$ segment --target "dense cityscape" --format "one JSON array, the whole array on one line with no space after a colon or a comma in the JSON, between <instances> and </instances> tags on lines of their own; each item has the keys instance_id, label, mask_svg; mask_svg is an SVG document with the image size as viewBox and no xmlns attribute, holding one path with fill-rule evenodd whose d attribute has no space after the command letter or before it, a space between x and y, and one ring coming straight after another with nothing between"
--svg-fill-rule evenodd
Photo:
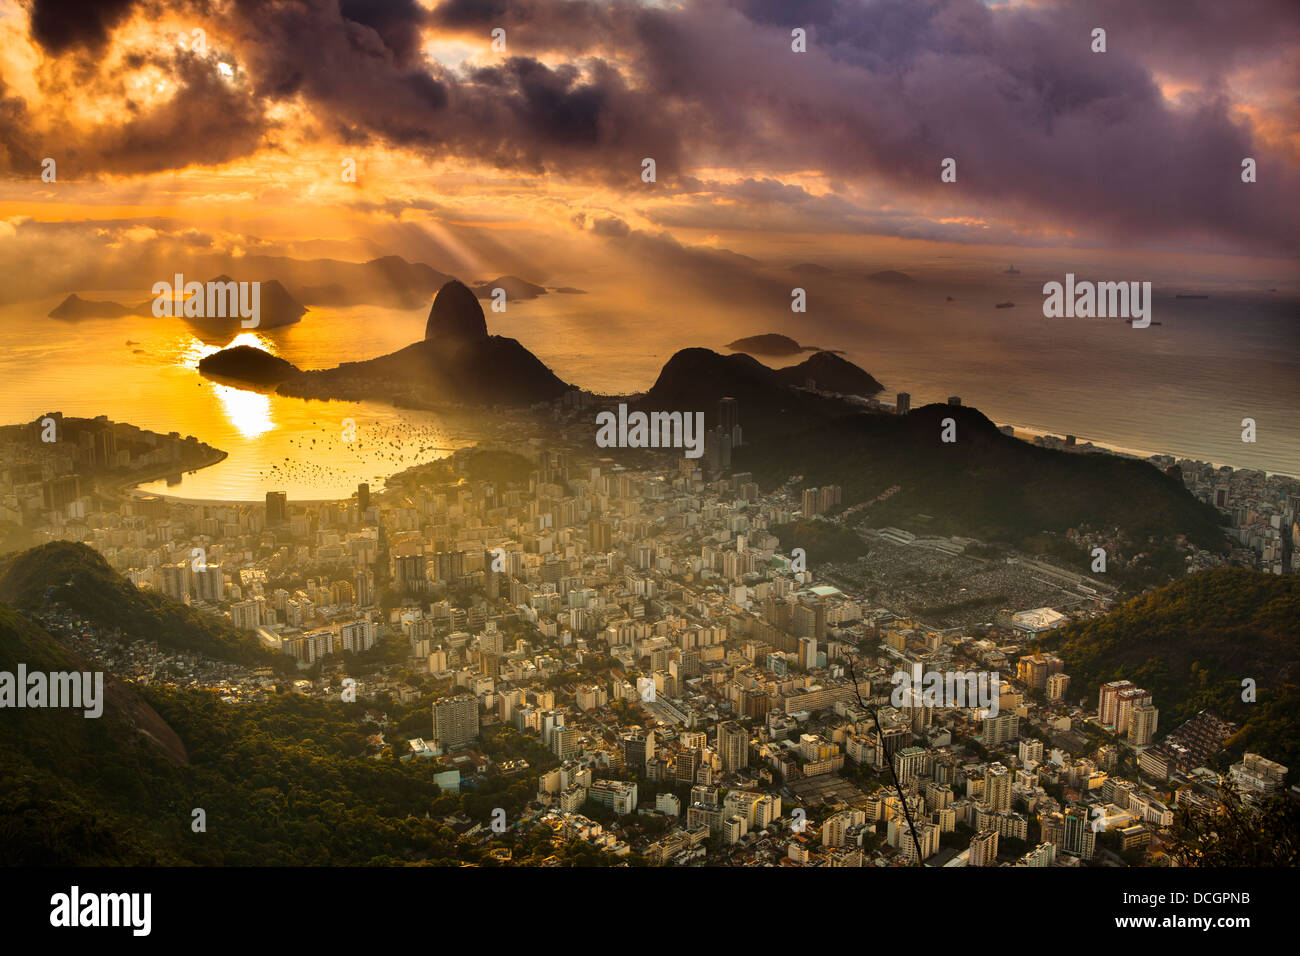
<instances>
[{"instance_id":1,"label":"dense cityscape","mask_svg":"<svg viewBox=\"0 0 1300 956\"><path fill-rule=\"evenodd\" d=\"M574 395L447 459L395 475L379 494L362 485L349 501L294 502L271 490L263 503L189 503L124 490L145 469L205 456L179 436L158 436L118 423L47 417L7 430L0 469L5 517L38 544L84 541L130 582L228 623L293 664L291 671L223 662L104 629L52 598L38 620L80 654L129 682L213 691L234 708L285 693L363 703L364 754L378 760L430 761L443 793L471 792L491 776L527 780L534 796L515 814L474 821L458 811L444 821L463 839L491 845L542 828L610 855L661 864L820 866L1055 866L1164 864L1177 808L1212 813L1219 785L1230 782L1250 802L1285 790L1289 768L1253 751L1220 772L1208 769L1238 726L1207 710L1169 727L1155 695L1131 680L1109 681L1087 697L1071 686L1070 661L1034 647L1052 629L1105 615L1120 596L1104 574L1090 575L1021 554L981 557L980 541L863 527L858 559L823 560L788 534L813 524L845 527L841 488L810 486L797 474L766 493L729 459L743 443L743 410L733 398L718 402L702 459L666 454L627 466L605 456L591 439L592 395ZM1231 561L1295 574L1296 480L1157 456L1150 466L1179 469L1189 489L1226 512L1241 547ZM511 727L518 734L508 754L487 755L480 742ZM914 597L953 602L923 615L905 582L918 573L928 582ZM1227 562L1188 546L1188 571ZM991 698L975 700L975 676L992 679ZM1095 535L1073 542L1085 550L1108 541ZM859 590L868 576L883 602ZM971 694L953 703L953 683Z\"/></svg>"}]
</instances>

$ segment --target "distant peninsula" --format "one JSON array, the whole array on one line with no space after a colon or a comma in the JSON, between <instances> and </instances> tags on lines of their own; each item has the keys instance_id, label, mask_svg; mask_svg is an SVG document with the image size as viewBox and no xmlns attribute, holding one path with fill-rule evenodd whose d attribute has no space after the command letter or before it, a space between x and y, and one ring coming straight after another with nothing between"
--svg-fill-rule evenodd
<instances>
[{"instance_id":1,"label":"distant peninsula","mask_svg":"<svg viewBox=\"0 0 1300 956\"><path fill-rule=\"evenodd\" d=\"M83 299L75 293L71 293L61 303L48 313L48 317L65 320L75 320L95 318L116 318L135 313L136 309L111 301L100 301Z\"/></svg>"},{"instance_id":2,"label":"distant peninsula","mask_svg":"<svg viewBox=\"0 0 1300 956\"><path fill-rule=\"evenodd\" d=\"M912 277L900 271L894 270L883 270L868 275L866 279L877 282L892 284L907 284L914 281Z\"/></svg>"},{"instance_id":3,"label":"distant peninsula","mask_svg":"<svg viewBox=\"0 0 1300 956\"><path fill-rule=\"evenodd\" d=\"M155 317L155 298L146 299L134 307L115 302L84 299L76 293L71 293L49 313L47 317L64 320L76 320L96 318L118 318L128 316ZM274 328L298 322L308 309L295 299L278 279L260 280L259 317L257 328ZM238 315L228 317L194 315L178 316L198 328L226 327L242 321ZM230 276L222 274L203 284L206 289L235 281ZM187 298L177 299L174 308L179 312L184 302L197 301L201 308L207 306L202 296L196 300Z\"/></svg>"}]
</instances>

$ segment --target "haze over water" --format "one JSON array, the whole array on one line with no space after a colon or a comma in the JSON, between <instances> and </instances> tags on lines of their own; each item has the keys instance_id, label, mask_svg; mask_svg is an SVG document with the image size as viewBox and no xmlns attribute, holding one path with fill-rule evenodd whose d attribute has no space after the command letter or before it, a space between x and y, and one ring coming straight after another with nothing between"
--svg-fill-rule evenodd
<instances>
[{"instance_id":1,"label":"haze over water","mask_svg":"<svg viewBox=\"0 0 1300 956\"><path fill-rule=\"evenodd\" d=\"M549 295L487 314L490 332L517 338L568 382L602 393L644 392L676 350L697 345L723 352L734 338L775 330L812 345L839 350L884 383L883 401L907 390L914 407L958 395L996 422L1147 453L1158 452L1289 474L1300 474L1300 355L1295 298L1265 291L1180 300L1157 287L1152 328L1134 329L1119 320L1043 318L1040 274L973 280L949 274L927 278L923 267L910 283L864 282L861 273L796 280L809 291L809 312L756 307L750 298L709 300L682 291L626 294L588 281L589 295ZM247 330L228 340L174 320L133 317L68 323L44 318L53 301L0 309L6 348L0 355L0 418L7 423L28 421L49 410L86 418L100 414L157 431L186 433L229 453L228 459L180 478L145 484L148 491L194 499L259 500L267 490L285 490L294 500L348 497L362 480L379 489L385 477L413 464L436 459L477 436L449 434L439 415L369 403L310 401L212 382L195 370L199 357L232 343L261 346L302 368L323 368L392 352L423 336L426 309L313 308L295 325L265 331ZM1243 444L1240 421L1255 418L1260 440ZM341 441L344 418L357 422L357 442ZM802 361L802 356L759 359L772 366ZM994 301L1015 300L1015 309L993 309Z\"/></svg>"}]
</instances>

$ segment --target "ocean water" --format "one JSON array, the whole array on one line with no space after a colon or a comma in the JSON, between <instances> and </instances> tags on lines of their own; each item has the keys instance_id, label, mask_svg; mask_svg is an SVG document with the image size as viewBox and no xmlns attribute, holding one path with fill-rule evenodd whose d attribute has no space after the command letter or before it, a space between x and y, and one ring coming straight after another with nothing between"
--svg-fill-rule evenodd
<instances>
[{"instance_id":1,"label":"ocean water","mask_svg":"<svg viewBox=\"0 0 1300 956\"><path fill-rule=\"evenodd\" d=\"M909 391L913 407L957 395L998 423L1144 452L1161 452L1294 475L1300 474L1300 320L1296 299L1262 291L1217 294L1193 301L1157 289L1152 328L1135 329L1115 319L1044 319L1041 309L1043 277L1010 277L997 281L930 280L894 285L841 277L808 282L809 312L792 315L788 298L759 293L710 297L709 289L674 289L650 280L633 289L591 289L587 295L550 295L487 314L490 331L516 338L567 381L605 393L649 389L665 361L680 348L699 345L725 352L727 343L743 335L780 331L803 343L839 350L886 385L885 399ZM142 317L64 322L44 317L57 299L0 308L0 422L17 423L54 409L71 416L104 416L159 431L191 435L230 453L222 463L146 489L192 499L258 500L269 490L285 490L294 501L347 497L361 480L379 488L385 476L415 463L436 459L476 436L453 433L438 415L363 403L309 401L214 383L197 374L198 358L232 343L259 345L306 369L384 355L422 337L427 309L313 308L295 326L213 335L180 320ZM1256 420L1257 442L1242 442L1242 418ZM131 302L130 294L105 290L82 295ZM344 442L345 418L355 422L356 441ZM803 357L759 358L771 365L788 365ZM1017 302L1011 310L992 307L1004 299Z\"/></svg>"}]
</instances>

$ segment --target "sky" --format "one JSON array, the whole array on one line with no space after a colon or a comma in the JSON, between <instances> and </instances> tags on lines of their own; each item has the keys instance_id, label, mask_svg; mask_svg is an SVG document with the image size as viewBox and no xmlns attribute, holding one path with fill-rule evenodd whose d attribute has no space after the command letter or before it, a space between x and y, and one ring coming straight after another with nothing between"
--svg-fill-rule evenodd
<instances>
[{"instance_id":1,"label":"sky","mask_svg":"<svg viewBox=\"0 0 1300 956\"><path fill-rule=\"evenodd\" d=\"M394 253L473 280L512 272L532 281L580 284L593 270L669 274L737 287L761 263L897 266L919 247L975 261L1039 255L1144 264L1176 273L1296 278L1300 198L1300 6L1292 0L1118 0L982 3L975 0L720 0L598 3L585 0L97 0L0 0L0 305L107 287L146 290L170 265L195 255L366 258ZM1255 159L1257 182L1242 183L1243 158ZM941 163L956 160L956 182L941 182ZM1106 52L1094 52L1094 29L1105 29ZM42 181L44 160L55 160L55 182ZM644 159L655 160L655 182L642 178ZM807 50L796 53L793 31L802 30Z\"/></svg>"}]
</instances>

